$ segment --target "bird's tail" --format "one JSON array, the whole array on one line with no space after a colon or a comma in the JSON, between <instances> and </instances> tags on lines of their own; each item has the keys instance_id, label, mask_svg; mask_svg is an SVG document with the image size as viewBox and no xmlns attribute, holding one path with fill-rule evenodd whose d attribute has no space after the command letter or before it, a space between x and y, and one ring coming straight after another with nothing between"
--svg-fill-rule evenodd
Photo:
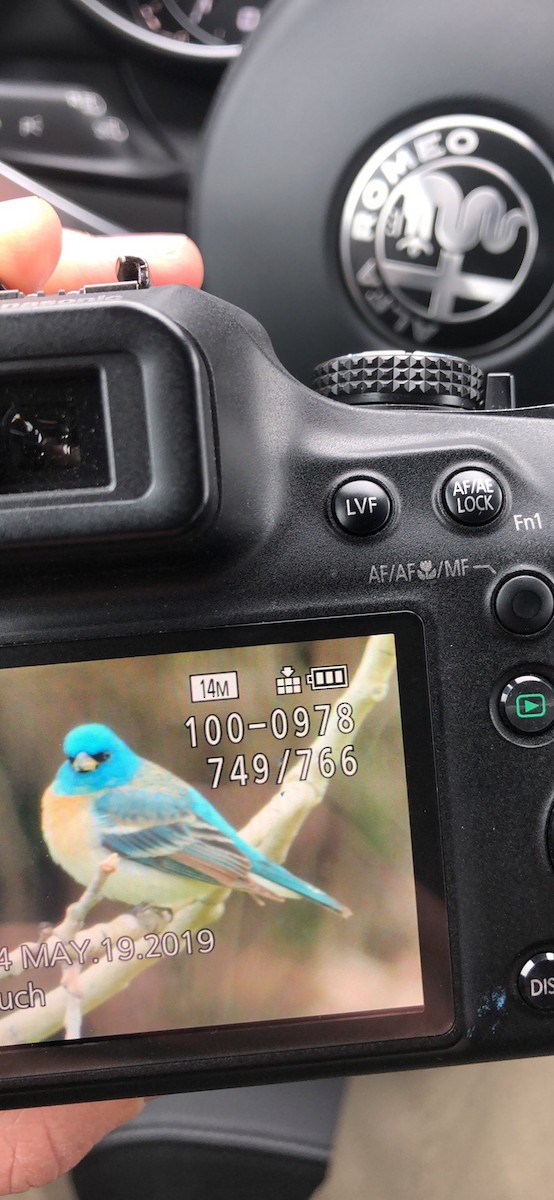
<instances>
[{"instance_id":1,"label":"bird's tail","mask_svg":"<svg viewBox=\"0 0 554 1200\"><path fill-rule=\"evenodd\" d=\"M260 855L253 857L250 851L252 866L250 878L253 885L252 892L254 896L269 897L278 900L297 898L304 898L330 909L345 918L351 916L351 910L341 904L322 890L317 888L296 876L285 868Z\"/></svg>"}]
</instances>

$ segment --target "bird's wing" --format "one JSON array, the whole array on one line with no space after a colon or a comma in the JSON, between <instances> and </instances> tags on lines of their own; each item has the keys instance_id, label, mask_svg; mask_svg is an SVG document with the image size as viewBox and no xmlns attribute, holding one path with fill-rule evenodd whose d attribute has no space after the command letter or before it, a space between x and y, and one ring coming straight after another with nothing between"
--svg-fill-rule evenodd
<instances>
[{"instance_id":1,"label":"bird's wing","mask_svg":"<svg viewBox=\"0 0 554 1200\"><path fill-rule=\"evenodd\" d=\"M213 807L193 788L169 773L158 769L149 787L144 779L100 793L95 801L94 808L102 843L107 850L160 870L183 875L196 880L232 885L247 878L251 870L251 862L234 831Z\"/></svg>"}]
</instances>

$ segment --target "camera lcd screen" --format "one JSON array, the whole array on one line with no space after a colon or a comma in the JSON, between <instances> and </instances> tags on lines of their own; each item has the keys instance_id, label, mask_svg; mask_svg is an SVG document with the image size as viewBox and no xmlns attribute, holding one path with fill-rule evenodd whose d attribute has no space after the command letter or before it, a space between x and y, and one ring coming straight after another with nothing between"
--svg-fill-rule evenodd
<instances>
[{"instance_id":1,"label":"camera lcd screen","mask_svg":"<svg viewBox=\"0 0 554 1200\"><path fill-rule=\"evenodd\" d=\"M247 1032L265 1022L269 1045L289 1044L292 1025L317 1020L321 1040L337 1039L336 1018L341 1018L341 1039L386 1039L446 1031L450 1021L448 953L432 755L427 711L423 638L418 618L403 613L393 618L360 618L223 631L197 644L155 641L118 652L62 649L56 662L35 661L29 649L0 670L1 753L0 1046L177 1031L237 1027Z\"/></svg>"}]
</instances>

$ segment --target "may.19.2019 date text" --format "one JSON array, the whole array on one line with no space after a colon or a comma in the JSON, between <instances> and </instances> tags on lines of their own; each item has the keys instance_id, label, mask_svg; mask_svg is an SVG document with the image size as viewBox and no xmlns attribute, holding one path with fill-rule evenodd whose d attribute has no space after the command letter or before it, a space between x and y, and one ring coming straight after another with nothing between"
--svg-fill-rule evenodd
<instances>
[{"instance_id":1,"label":"may.19.2019 date text","mask_svg":"<svg viewBox=\"0 0 554 1200\"><path fill-rule=\"evenodd\" d=\"M69 966L76 963L81 967L97 964L104 960L109 963L135 960L150 960L176 957L181 953L191 955L195 953L209 954L215 949L215 935L211 929L203 928L196 931L184 930L179 937L173 930L144 934L139 944L127 935L113 939L107 935L96 946L86 937L64 940L52 939L35 943L22 943L15 952L0 946L0 970L8 973L60 966Z\"/></svg>"}]
</instances>

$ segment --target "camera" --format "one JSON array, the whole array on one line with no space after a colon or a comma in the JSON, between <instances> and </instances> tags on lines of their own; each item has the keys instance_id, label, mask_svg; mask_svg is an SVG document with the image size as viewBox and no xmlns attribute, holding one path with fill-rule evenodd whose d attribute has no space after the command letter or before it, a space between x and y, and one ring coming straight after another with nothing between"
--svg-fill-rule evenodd
<instances>
[{"instance_id":1,"label":"camera","mask_svg":"<svg viewBox=\"0 0 554 1200\"><path fill-rule=\"evenodd\" d=\"M318 366L311 388L289 376L257 321L223 301L184 287L150 288L143 268L120 273L120 283L49 297L0 296L0 558L3 586L0 686L2 861L0 898L0 1104L7 1107L432 1065L551 1052L554 1031L554 891L551 763L554 736L553 407L516 408L513 380L445 355L397 352L345 355Z\"/></svg>"}]
</instances>

